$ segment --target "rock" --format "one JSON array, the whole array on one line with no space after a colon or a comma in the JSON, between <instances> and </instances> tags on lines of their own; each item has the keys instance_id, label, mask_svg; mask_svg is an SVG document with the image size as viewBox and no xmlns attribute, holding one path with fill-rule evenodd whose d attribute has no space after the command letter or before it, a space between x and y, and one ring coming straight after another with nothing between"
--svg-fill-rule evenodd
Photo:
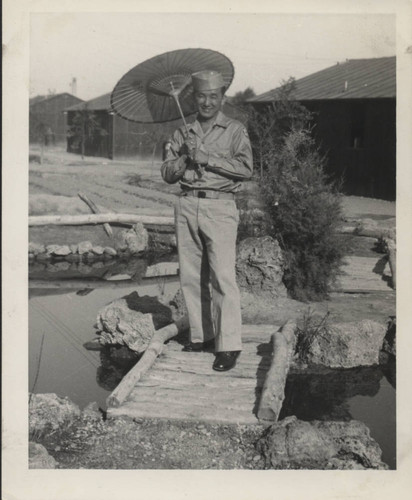
<instances>
[{"instance_id":1,"label":"rock","mask_svg":"<svg viewBox=\"0 0 412 500\"><path fill-rule=\"evenodd\" d=\"M97 261L92 264L92 268L95 270L96 269L101 269L105 267L105 264L100 260L101 261Z\"/></svg>"},{"instance_id":2,"label":"rock","mask_svg":"<svg viewBox=\"0 0 412 500\"><path fill-rule=\"evenodd\" d=\"M341 323L332 325L327 328L327 333L311 335L306 335L303 342L300 340L297 347L301 361L310 365L321 365L333 368L349 368L359 366L369 366L379 364L379 354L386 331L385 325L369 320L364 320L360 322Z\"/></svg>"},{"instance_id":3,"label":"rock","mask_svg":"<svg viewBox=\"0 0 412 500\"><path fill-rule=\"evenodd\" d=\"M339 454L338 458L349 460L361 465L366 469L386 469L389 467L381 461L382 452L377 442L371 438L369 429L363 422L352 420L348 422L330 421L317 421L313 422L314 427L330 436L339 448Z\"/></svg>"},{"instance_id":4,"label":"rock","mask_svg":"<svg viewBox=\"0 0 412 500\"><path fill-rule=\"evenodd\" d=\"M143 251L147 249L149 239L147 231L141 223L136 223L131 229L127 230L123 230L119 233L117 238L115 242L115 247L118 252L122 252L128 250L132 254L136 254Z\"/></svg>"},{"instance_id":5,"label":"rock","mask_svg":"<svg viewBox=\"0 0 412 500\"><path fill-rule=\"evenodd\" d=\"M55 469L58 464L58 462L49 454L44 446L38 443L33 442L29 442L29 469Z\"/></svg>"},{"instance_id":6,"label":"rock","mask_svg":"<svg viewBox=\"0 0 412 500\"><path fill-rule=\"evenodd\" d=\"M31 242L29 244L29 253L31 253L36 256L39 254L44 253L46 250L44 245Z\"/></svg>"},{"instance_id":7,"label":"rock","mask_svg":"<svg viewBox=\"0 0 412 500\"><path fill-rule=\"evenodd\" d=\"M173 320L175 321L187 315L188 313L184 297L181 288L179 288L172 300L168 303L171 308L173 316Z\"/></svg>"},{"instance_id":8,"label":"rock","mask_svg":"<svg viewBox=\"0 0 412 500\"><path fill-rule=\"evenodd\" d=\"M93 262L96 258L96 254L91 250L84 254L83 255L84 260L88 262Z\"/></svg>"},{"instance_id":9,"label":"rock","mask_svg":"<svg viewBox=\"0 0 412 500\"><path fill-rule=\"evenodd\" d=\"M70 262L79 262L81 260L81 256L79 254L75 253L70 253L66 258L67 261Z\"/></svg>"},{"instance_id":10,"label":"rock","mask_svg":"<svg viewBox=\"0 0 412 500\"><path fill-rule=\"evenodd\" d=\"M111 256L115 256L117 255L117 251L113 248L108 246L104 248L104 253Z\"/></svg>"},{"instance_id":11,"label":"rock","mask_svg":"<svg viewBox=\"0 0 412 500\"><path fill-rule=\"evenodd\" d=\"M282 468L317 468L321 468L333 457L338 454L338 448L331 438L314 427L311 423L297 420L296 417L289 417L269 427L262 438L258 442L257 449L263 456L267 466L277 469Z\"/></svg>"},{"instance_id":12,"label":"rock","mask_svg":"<svg viewBox=\"0 0 412 500\"><path fill-rule=\"evenodd\" d=\"M128 234L128 230L122 229L118 234L115 241L115 248L117 252L126 250L127 249L127 245L126 236Z\"/></svg>"},{"instance_id":13,"label":"rock","mask_svg":"<svg viewBox=\"0 0 412 500\"><path fill-rule=\"evenodd\" d=\"M70 250L72 254L77 254L78 252L78 245L76 244L73 244L69 245Z\"/></svg>"},{"instance_id":14,"label":"rock","mask_svg":"<svg viewBox=\"0 0 412 500\"><path fill-rule=\"evenodd\" d=\"M59 246L54 252L53 251L54 255L62 256L66 256L72 253L69 246L65 245L63 246Z\"/></svg>"},{"instance_id":15,"label":"rock","mask_svg":"<svg viewBox=\"0 0 412 500\"><path fill-rule=\"evenodd\" d=\"M125 237L126 243L127 243L127 247L132 254L136 254L143 251L147 249L149 240L147 231L144 227L142 223L137 223L133 225L132 229L128 231Z\"/></svg>"},{"instance_id":16,"label":"rock","mask_svg":"<svg viewBox=\"0 0 412 500\"><path fill-rule=\"evenodd\" d=\"M92 243L89 241L83 241L78 244L78 253L81 255L91 251L93 247Z\"/></svg>"},{"instance_id":17,"label":"rock","mask_svg":"<svg viewBox=\"0 0 412 500\"><path fill-rule=\"evenodd\" d=\"M61 246L57 245L55 245L51 244L53 245L48 245L46 246L46 250L47 254L51 255L55 253L55 251Z\"/></svg>"},{"instance_id":18,"label":"rock","mask_svg":"<svg viewBox=\"0 0 412 500\"><path fill-rule=\"evenodd\" d=\"M39 262L42 262L47 261L51 259L51 254L50 254L46 252L44 253L38 254L36 257Z\"/></svg>"},{"instance_id":19,"label":"rock","mask_svg":"<svg viewBox=\"0 0 412 500\"><path fill-rule=\"evenodd\" d=\"M383 342L382 350L387 353L391 355L396 357L396 317L392 317L389 322L388 327L388 329Z\"/></svg>"},{"instance_id":20,"label":"rock","mask_svg":"<svg viewBox=\"0 0 412 500\"><path fill-rule=\"evenodd\" d=\"M86 275L91 273L93 269L92 266L85 264L81 262L78 265L78 272L80 272L82 274L86 274Z\"/></svg>"},{"instance_id":21,"label":"rock","mask_svg":"<svg viewBox=\"0 0 412 500\"><path fill-rule=\"evenodd\" d=\"M114 301L99 311L97 318L96 326L101 336L101 343L105 345L110 344L115 344L126 345L135 352L144 352L148 345L153 335L155 330L172 322L172 314L171 309L161 303L154 297L145 296L140 298L136 291L124 297Z\"/></svg>"},{"instance_id":22,"label":"rock","mask_svg":"<svg viewBox=\"0 0 412 500\"><path fill-rule=\"evenodd\" d=\"M89 403L83 410L82 413L82 417L86 418L93 421L98 421L102 420L102 415L96 402L91 402L93 403Z\"/></svg>"},{"instance_id":23,"label":"rock","mask_svg":"<svg viewBox=\"0 0 412 500\"><path fill-rule=\"evenodd\" d=\"M47 429L57 430L61 424L66 424L80 415L80 408L67 398L62 398L53 393L39 394L31 393L29 407L29 422L30 432L43 432Z\"/></svg>"},{"instance_id":24,"label":"rock","mask_svg":"<svg viewBox=\"0 0 412 500\"><path fill-rule=\"evenodd\" d=\"M93 253L97 255L102 255L104 252L104 248L101 246L94 246L92 250Z\"/></svg>"},{"instance_id":25,"label":"rock","mask_svg":"<svg viewBox=\"0 0 412 500\"><path fill-rule=\"evenodd\" d=\"M174 233L151 232L149 236L149 248L158 251L170 251L176 248L177 244L176 237Z\"/></svg>"},{"instance_id":26,"label":"rock","mask_svg":"<svg viewBox=\"0 0 412 500\"><path fill-rule=\"evenodd\" d=\"M381 451L378 445L370 436L369 430L363 423L355 421L345 422L325 422L321 421L307 422L302 421L292 416L269 427L257 442L257 449L264 458L266 467L277 469L335 469L385 469L389 468L381 460Z\"/></svg>"},{"instance_id":27,"label":"rock","mask_svg":"<svg viewBox=\"0 0 412 500\"><path fill-rule=\"evenodd\" d=\"M48 272L58 272L65 271L69 270L71 266L70 262L64 261L60 262L56 262L52 264L48 264L46 268Z\"/></svg>"},{"instance_id":28,"label":"rock","mask_svg":"<svg viewBox=\"0 0 412 500\"><path fill-rule=\"evenodd\" d=\"M283 275L283 271L284 259L278 242L269 236L258 238L250 237L241 241L237 247L236 270L237 281L240 288L248 292L259 295L267 295L275 298L280 296L283 297L287 296L286 288L282 281Z\"/></svg>"}]
</instances>

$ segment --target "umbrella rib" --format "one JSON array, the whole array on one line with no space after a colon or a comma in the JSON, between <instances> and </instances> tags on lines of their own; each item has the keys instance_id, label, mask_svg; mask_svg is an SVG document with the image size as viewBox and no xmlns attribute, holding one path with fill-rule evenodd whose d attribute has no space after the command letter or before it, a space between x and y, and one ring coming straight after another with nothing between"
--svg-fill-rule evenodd
<instances>
[{"instance_id":1,"label":"umbrella rib","mask_svg":"<svg viewBox=\"0 0 412 500\"><path fill-rule=\"evenodd\" d=\"M125 104L127 105L128 104L133 101L137 101L142 102L146 101L146 95L142 94L129 93L129 94L123 96L119 98L116 96L114 96L114 106L121 106Z\"/></svg>"},{"instance_id":2,"label":"umbrella rib","mask_svg":"<svg viewBox=\"0 0 412 500\"><path fill-rule=\"evenodd\" d=\"M138 109L139 109L140 103L136 102L134 103L130 106L130 111L129 109L128 113L130 116L134 116L135 110Z\"/></svg>"}]
</instances>

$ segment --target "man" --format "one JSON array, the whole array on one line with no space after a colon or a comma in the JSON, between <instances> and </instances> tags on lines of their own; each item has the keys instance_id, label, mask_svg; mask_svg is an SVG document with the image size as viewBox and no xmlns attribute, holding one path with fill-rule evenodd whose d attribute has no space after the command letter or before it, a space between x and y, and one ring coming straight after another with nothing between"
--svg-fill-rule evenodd
<instances>
[{"instance_id":1,"label":"man","mask_svg":"<svg viewBox=\"0 0 412 500\"><path fill-rule=\"evenodd\" d=\"M234 197L244 179L250 178L252 174L252 153L247 131L241 123L225 116L221 111L225 90L223 76L215 71L206 70L192 74L192 84L198 113L195 121L189 127L188 137L184 127L179 128L174 134L164 163L161 170L163 179L170 184L180 181L182 191L175 205L175 217L179 259L181 288L187 305L190 327L190 343L184 347L184 351L201 351L214 345L216 354L212 369L223 372L234 367L242 348L241 339L241 321L240 298L235 275L236 239L239 216Z\"/></svg>"}]
</instances>

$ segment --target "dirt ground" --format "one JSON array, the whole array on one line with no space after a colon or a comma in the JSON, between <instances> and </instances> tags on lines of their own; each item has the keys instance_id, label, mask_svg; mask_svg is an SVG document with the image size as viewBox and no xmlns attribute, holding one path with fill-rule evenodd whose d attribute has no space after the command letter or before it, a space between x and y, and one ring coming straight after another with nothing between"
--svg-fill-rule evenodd
<instances>
[{"instance_id":1,"label":"dirt ground","mask_svg":"<svg viewBox=\"0 0 412 500\"><path fill-rule=\"evenodd\" d=\"M169 421L131 421L127 420L105 421L97 420L80 420L70 428L38 439L59 462L61 468L141 469L148 468L208 469L263 469L262 457L255 451L254 444L262 430L256 426L252 428ZM54 214L63 208L71 213L89 213L89 209L78 200L77 193L82 192L98 205L111 211L172 216L174 195L179 191L178 186L170 186L163 182L160 175L160 161L134 160L115 161L99 158L84 158L66 153L62 149L54 148L46 150L43 165L35 161L30 162L30 215ZM333 293L328 301L306 304L284 299L273 314L281 312L284 316L300 317L309 311L322 315L329 311L331 320L335 322L355 321L365 319L386 320L395 313L395 292L388 291L362 294ZM347 219L373 218L380 221L395 216L395 203L358 197L344 197L342 201ZM366 256L377 255L373 238L355 238L348 236L351 244L348 253L352 255ZM268 309L266 316L251 314L247 322L269 322L272 314ZM31 153L37 161L38 150L32 149Z\"/></svg>"}]
</instances>

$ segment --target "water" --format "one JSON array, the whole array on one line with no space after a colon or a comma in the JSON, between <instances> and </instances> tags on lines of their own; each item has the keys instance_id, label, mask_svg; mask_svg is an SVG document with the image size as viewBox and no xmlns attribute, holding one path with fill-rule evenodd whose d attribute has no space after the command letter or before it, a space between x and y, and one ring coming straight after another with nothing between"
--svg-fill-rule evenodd
<instances>
[{"instance_id":1,"label":"water","mask_svg":"<svg viewBox=\"0 0 412 500\"><path fill-rule=\"evenodd\" d=\"M139 286L125 283L124 287L89 289L80 291L73 289L43 288L39 289L29 288L29 391L39 393L55 393L62 397L66 396L82 408L92 401L96 401L101 408L105 410L105 401L108 395L115 387L122 377L133 364L129 357L124 357L126 349L115 349L110 358L106 352L86 350L83 344L96 337L96 331L93 327L99 310L105 305L136 290L140 295L159 296L159 286L168 295L173 293L178 289L177 277L175 282Z\"/></svg>"},{"instance_id":2,"label":"water","mask_svg":"<svg viewBox=\"0 0 412 500\"><path fill-rule=\"evenodd\" d=\"M392 469L396 469L396 402L395 379L395 363L382 367L368 367L344 370L326 370L322 373L307 375L289 375L285 390L285 399L280 418L293 415L302 420L326 420L347 421L354 419L365 423L370 430L371 437L379 444L382 450L382 459Z\"/></svg>"},{"instance_id":3,"label":"water","mask_svg":"<svg viewBox=\"0 0 412 500\"><path fill-rule=\"evenodd\" d=\"M102 288L77 290L72 288L30 288L29 301L29 391L41 393L55 393L62 397L66 396L82 408L94 400L102 409L106 408L105 399L137 360L125 349L112 349L110 353L86 350L82 345L96 337L94 325L98 311L105 305L136 290L141 295L158 296L161 287L167 295L173 295L178 287L177 276L175 281L145 285L138 285L128 282L116 288ZM292 414L303 420L346 420L354 419L364 422L369 428L372 436L379 444L383 452L383 459L392 469L396 469L395 365L383 367L372 367L305 375L290 375L287 383L285 400L280 419ZM67 287L71 281L66 281Z\"/></svg>"}]
</instances>

